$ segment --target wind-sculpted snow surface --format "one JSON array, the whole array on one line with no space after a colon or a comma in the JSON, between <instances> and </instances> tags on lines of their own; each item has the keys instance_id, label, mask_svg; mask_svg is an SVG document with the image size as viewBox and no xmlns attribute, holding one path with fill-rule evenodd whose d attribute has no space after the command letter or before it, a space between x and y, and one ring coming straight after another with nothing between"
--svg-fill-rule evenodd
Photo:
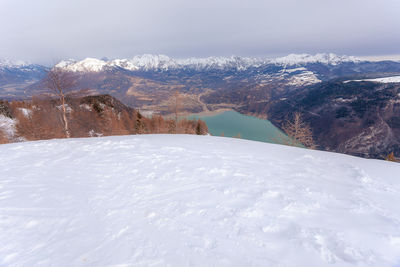
<instances>
[{"instance_id":1,"label":"wind-sculpted snow surface","mask_svg":"<svg viewBox=\"0 0 400 267\"><path fill-rule=\"evenodd\" d=\"M55 140L0 145L0 266L319 266L400 266L400 164L359 158L337 154L221 137L170 135L143 135L85 139Z\"/></svg>"}]
</instances>

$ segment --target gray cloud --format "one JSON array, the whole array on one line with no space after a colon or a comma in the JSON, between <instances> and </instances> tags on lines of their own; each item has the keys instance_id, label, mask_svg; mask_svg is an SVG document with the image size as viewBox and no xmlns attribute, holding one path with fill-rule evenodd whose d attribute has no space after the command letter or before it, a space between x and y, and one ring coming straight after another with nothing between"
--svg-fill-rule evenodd
<instances>
[{"instance_id":1,"label":"gray cloud","mask_svg":"<svg viewBox=\"0 0 400 267\"><path fill-rule=\"evenodd\" d=\"M165 54L176 57L222 55L269 56L305 52L309 53L324 52L332 52L340 54L365 55L400 54L400 15L400 0L263 0L204 0L200 1L180 0L45 0L0 0L0 57L25 59L41 63L49 63L64 58L105 57L131 57L138 54L149 53Z\"/></svg>"}]
</instances>

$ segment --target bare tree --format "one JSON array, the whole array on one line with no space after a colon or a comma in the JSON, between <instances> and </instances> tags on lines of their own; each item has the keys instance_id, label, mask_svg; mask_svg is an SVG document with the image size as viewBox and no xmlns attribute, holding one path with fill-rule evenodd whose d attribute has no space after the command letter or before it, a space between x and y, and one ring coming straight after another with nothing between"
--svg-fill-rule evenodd
<instances>
[{"instance_id":1,"label":"bare tree","mask_svg":"<svg viewBox=\"0 0 400 267\"><path fill-rule=\"evenodd\" d=\"M66 138L68 138L71 136L69 126L67 114L66 103L66 96L71 90L75 84L75 79L71 72L65 71L59 68L54 67L53 69L48 72L45 82L45 86L53 93L57 96L61 103L61 108L63 125Z\"/></svg>"},{"instance_id":2,"label":"bare tree","mask_svg":"<svg viewBox=\"0 0 400 267\"><path fill-rule=\"evenodd\" d=\"M315 149L316 147L315 142L314 142L311 129L309 125L303 121L300 113L296 112L293 116L292 120L288 119L282 127L283 130L289 138L286 143L293 146L300 146L302 145L308 148Z\"/></svg>"},{"instance_id":3,"label":"bare tree","mask_svg":"<svg viewBox=\"0 0 400 267\"><path fill-rule=\"evenodd\" d=\"M208 133L208 128L205 122L199 119L196 122L196 127L195 131L197 135L204 135Z\"/></svg>"},{"instance_id":4,"label":"bare tree","mask_svg":"<svg viewBox=\"0 0 400 267\"><path fill-rule=\"evenodd\" d=\"M395 157L394 152L391 152L385 159L388 161L396 162L400 162L400 161L399 159Z\"/></svg>"},{"instance_id":5,"label":"bare tree","mask_svg":"<svg viewBox=\"0 0 400 267\"><path fill-rule=\"evenodd\" d=\"M175 90L172 95L170 99L169 109L174 116L174 120L173 124L170 125L170 131L173 133L177 133L178 129L178 117L181 106L181 95L178 90Z\"/></svg>"},{"instance_id":6,"label":"bare tree","mask_svg":"<svg viewBox=\"0 0 400 267\"><path fill-rule=\"evenodd\" d=\"M39 140L57 138L61 138L65 136L65 133L63 127L59 122L59 115L54 112L54 108L50 101L41 99L34 97L31 103L26 103L18 108L16 105L13 111L14 115L17 120L17 123L15 127L17 136L22 137L28 140Z\"/></svg>"},{"instance_id":7,"label":"bare tree","mask_svg":"<svg viewBox=\"0 0 400 267\"><path fill-rule=\"evenodd\" d=\"M181 106L181 95L178 90L176 90L173 95L173 109L175 121L177 124L178 120L178 116Z\"/></svg>"}]
</instances>

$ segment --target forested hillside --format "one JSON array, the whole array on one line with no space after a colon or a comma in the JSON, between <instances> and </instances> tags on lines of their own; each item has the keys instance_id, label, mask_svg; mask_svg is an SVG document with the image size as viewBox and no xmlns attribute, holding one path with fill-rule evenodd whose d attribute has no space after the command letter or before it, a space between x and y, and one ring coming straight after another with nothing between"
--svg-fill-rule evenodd
<instances>
[{"instance_id":1,"label":"forested hillside","mask_svg":"<svg viewBox=\"0 0 400 267\"><path fill-rule=\"evenodd\" d=\"M66 101L66 117L68 121L68 130L70 133L70 137L87 137L117 135L143 134L156 133L169 133L174 134L179 133L205 135L208 131L206 124L200 120L185 120L165 119L159 115L155 115L151 117L144 117L139 111L125 105L110 95L100 95L98 96L74 97L68 97ZM35 98L31 101L14 101L10 103L5 101L0 102L0 129L1 139L3 143L27 140L37 140L57 138L64 138L66 135L62 113L62 107L57 99L41 98Z\"/></svg>"}]
</instances>

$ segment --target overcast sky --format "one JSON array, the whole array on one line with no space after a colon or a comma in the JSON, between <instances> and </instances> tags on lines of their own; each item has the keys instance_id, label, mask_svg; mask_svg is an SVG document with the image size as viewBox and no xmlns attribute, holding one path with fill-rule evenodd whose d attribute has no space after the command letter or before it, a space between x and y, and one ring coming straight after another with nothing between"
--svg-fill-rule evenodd
<instances>
[{"instance_id":1,"label":"overcast sky","mask_svg":"<svg viewBox=\"0 0 400 267\"><path fill-rule=\"evenodd\" d=\"M229 55L250 56L277 56L293 53L333 52L338 54L355 55L377 55L400 54L400 0L140 0L0 0L0 58L29 60L33 62L50 64L61 59L70 58L81 59L87 57L127 58L144 53L165 54L174 57Z\"/></svg>"}]
</instances>

